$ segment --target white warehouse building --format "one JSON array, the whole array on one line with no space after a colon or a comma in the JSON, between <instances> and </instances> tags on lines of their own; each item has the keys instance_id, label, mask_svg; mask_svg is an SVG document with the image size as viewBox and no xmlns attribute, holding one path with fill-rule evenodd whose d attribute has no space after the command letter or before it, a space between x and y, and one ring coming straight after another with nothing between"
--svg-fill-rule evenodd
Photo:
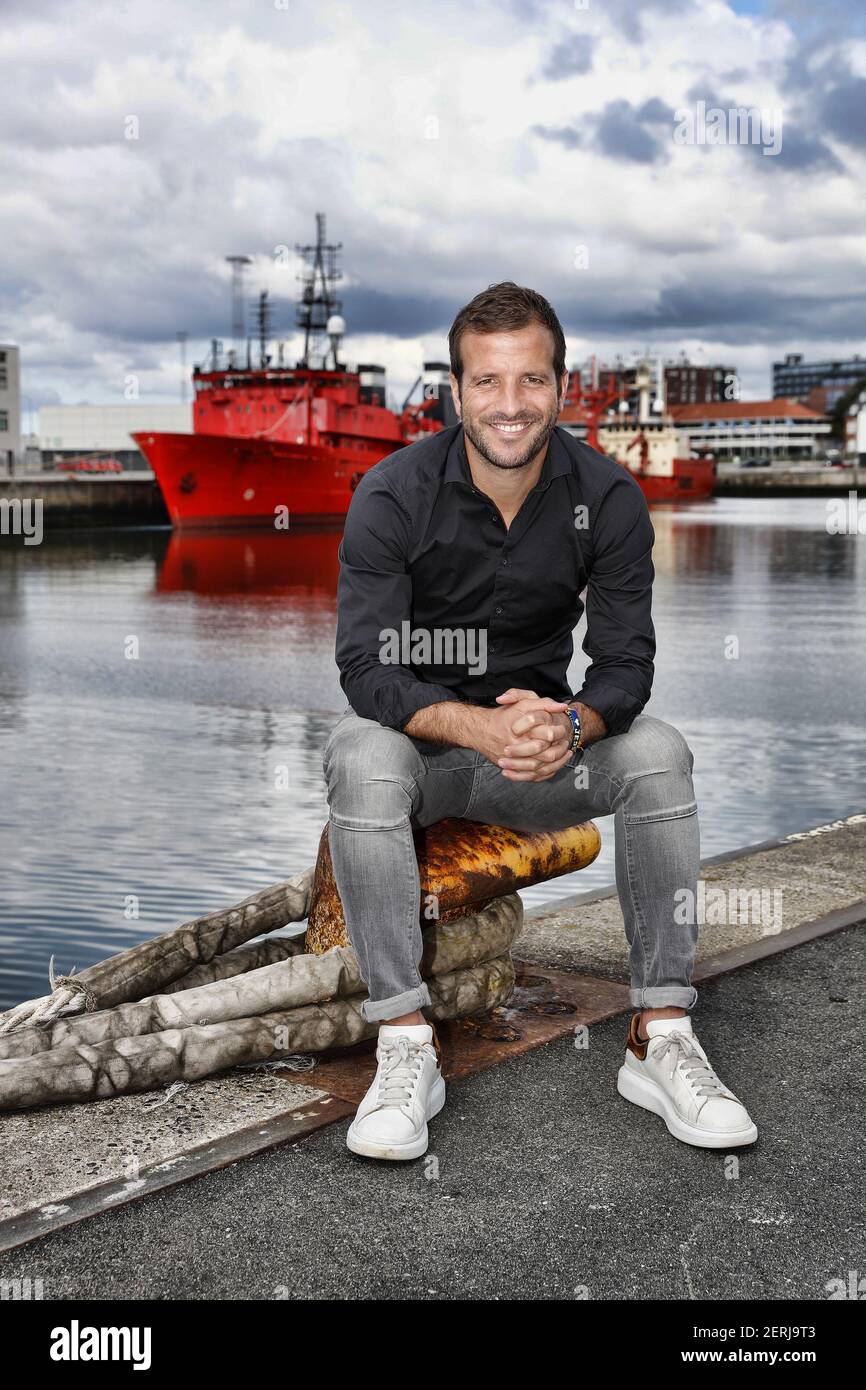
<instances>
[{"instance_id":1,"label":"white warehouse building","mask_svg":"<svg viewBox=\"0 0 866 1390\"><path fill-rule=\"evenodd\" d=\"M42 405L39 411L39 441L44 466L49 467L58 462L74 457L113 457L127 468L149 468L131 437L133 432L150 431L188 433L192 431L192 404L149 404L138 402L120 404Z\"/></svg>"},{"instance_id":2,"label":"white warehouse building","mask_svg":"<svg viewBox=\"0 0 866 1390\"><path fill-rule=\"evenodd\" d=\"M755 456L782 460L814 460L830 443L831 422L825 415L808 408L802 402L781 398L762 401L729 401L671 406L670 413L681 432L688 436L692 449L709 449L719 461L737 461Z\"/></svg>"}]
</instances>

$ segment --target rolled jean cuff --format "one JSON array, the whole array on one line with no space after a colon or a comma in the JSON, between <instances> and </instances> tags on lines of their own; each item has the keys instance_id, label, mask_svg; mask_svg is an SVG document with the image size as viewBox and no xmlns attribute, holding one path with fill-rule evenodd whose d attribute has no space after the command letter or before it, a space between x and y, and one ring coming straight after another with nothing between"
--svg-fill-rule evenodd
<instances>
[{"instance_id":1,"label":"rolled jean cuff","mask_svg":"<svg viewBox=\"0 0 866 1390\"><path fill-rule=\"evenodd\" d=\"M365 999L361 1006L362 1016L368 1021L383 1021L419 1010L432 1004L427 984L422 982L420 986L382 1000Z\"/></svg>"},{"instance_id":2,"label":"rolled jean cuff","mask_svg":"<svg viewBox=\"0 0 866 1390\"><path fill-rule=\"evenodd\" d=\"M640 989L630 988L630 1002L633 1007L650 1009L670 1006L690 1009L694 1007L697 999L697 990L692 986L659 986Z\"/></svg>"}]
</instances>

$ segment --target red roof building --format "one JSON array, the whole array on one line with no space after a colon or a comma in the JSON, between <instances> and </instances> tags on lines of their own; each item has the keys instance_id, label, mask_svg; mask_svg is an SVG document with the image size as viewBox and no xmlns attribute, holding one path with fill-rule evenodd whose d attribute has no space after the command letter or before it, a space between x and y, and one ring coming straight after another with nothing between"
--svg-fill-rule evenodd
<instances>
[{"instance_id":1,"label":"red roof building","mask_svg":"<svg viewBox=\"0 0 866 1390\"><path fill-rule=\"evenodd\" d=\"M824 420L824 416L798 401L786 398L777 398L763 401L729 401L670 406L670 414L681 424L713 420L761 420L766 421L789 420L807 420L818 423Z\"/></svg>"},{"instance_id":2,"label":"red roof building","mask_svg":"<svg viewBox=\"0 0 866 1390\"><path fill-rule=\"evenodd\" d=\"M741 461L746 458L805 459L820 457L827 445L831 426L828 417L797 401L785 397L761 401L729 401L670 406L669 412L676 426L689 437L692 448L712 450L718 460Z\"/></svg>"}]
</instances>

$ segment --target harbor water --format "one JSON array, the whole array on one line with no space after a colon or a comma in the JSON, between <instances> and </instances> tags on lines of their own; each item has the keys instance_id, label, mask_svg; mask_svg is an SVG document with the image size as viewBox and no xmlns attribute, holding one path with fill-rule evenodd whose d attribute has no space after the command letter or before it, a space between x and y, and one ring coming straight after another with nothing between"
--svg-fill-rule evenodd
<instances>
[{"instance_id":1,"label":"harbor water","mask_svg":"<svg viewBox=\"0 0 866 1390\"><path fill-rule=\"evenodd\" d=\"M65 974L197 915L225 906L312 863L326 814L320 755L336 713L345 706L333 658L338 532L181 537L155 529L49 533L38 547L7 538L0 549L0 1008L47 990L48 961ZM826 501L805 496L772 500L725 498L687 508L656 508L654 616L659 646L651 713L677 724L692 745L705 857L863 810L866 661L866 536L828 533ZM603 854L589 870L524 892L529 907L612 882L613 822L602 819ZM576 687L584 664L581 627L571 674Z\"/></svg>"}]
</instances>

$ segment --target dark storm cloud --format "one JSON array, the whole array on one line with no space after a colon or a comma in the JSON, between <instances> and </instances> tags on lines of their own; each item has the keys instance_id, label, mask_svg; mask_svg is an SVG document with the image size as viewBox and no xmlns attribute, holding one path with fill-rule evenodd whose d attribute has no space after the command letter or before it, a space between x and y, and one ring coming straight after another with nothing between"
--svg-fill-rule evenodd
<instances>
[{"instance_id":1,"label":"dark storm cloud","mask_svg":"<svg viewBox=\"0 0 866 1390\"><path fill-rule=\"evenodd\" d=\"M636 119L640 122L673 125L675 114L673 109L658 98L650 98L636 111Z\"/></svg>"},{"instance_id":2,"label":"dark storm cloud","mask_svg":"<svg viewBox=\"0 0 866 1390\"><path fill-rule=\"evenodd\" d=\"M808 134L797 125L785 120L782 125L782 147L777 155L764 157L759 144L744 145L743 148L762 158L769 167L769 171L796 172L809 170L826 174L844 172L845 167L826 143L816 136Z\"/></svg>"},{"instance_id":3,"label":"dark storm cloud","mask_svg":"<svg viewBox=\"0 0 866 1390\"><path fill-rule=\"evenodd\" d=\"M639 112L625 99L609 102L600 115L594 118L596 147L603 153L613 158L640 163L654 163L664 157L662 146L657 136L645 128L649 124L655 124L654 120L641 119Z\"/></svg>"},{"instance_id":4,"label":"dark storm cloud","mask_svg":"<svg viewBox=\"0 0 866 1390\"><path fill-rule=\"evenodd\" d=\"M577 335L599 332L656 329L673 333L699 326L707 330L714 326L713 315L719 312L724 323L735 329L751 326L761 314L754 312L755 291L713 295L686 287L662 291L652 309L635 309L632 295L626 290L616 302L609 287L590 292L584 300L574 301L572 287L542 274L537 264L529 269L481 255L474 266L466 261L454 277L454 292L447 294L390 293L352 287L343 293L343 306L350 333L374 333L410 337L440 333L444 336L458 309L478 292L499 279L512 278L530 285L552 298L567 332ZM694 250L680 243L679 250Z\"/></svg>"},{"instance_id":5,"label":"dark storm cloud","mask_svg":"<svg viewBox=\"0 0 866 1390\"><path fill-rule=\"evenodd\" d=\"M844 166L832 149L816 130L816 126L825 124L809 116L808 105L795 98L778 109L781 113L781 147L775 155L764 155L760 137L760 125L754 123L758 139L733 146L759 158L767 173L795 173L805 171L832 173L844 172ZM700 82L691 87L686 94L692 110L696 111L698 102L704 102L707 116L712 109L724 112L753 109L762 110L758 103L721 96ZM764 139L771 146L776 128L777 107L763 108ZM717 147L707 144L704 148L710 153Z\"/></svg>"},{"instance_id":6,"label":"dark storm cloud","mask_svg":"<svg viewBox=\"0 0 866 1390\"><path fill-rule=\"evenodd\" d=\"M694 0L640 0L640 4L633 0L605 0L605 12L614 22L623 37L637 44L642 44L646 36L642 21L650 15L667 15L671 16L686 13Z\"/></svg>"},{"instance_id":7,"label":"dark storm cloud","mask_svg":"<svg viewBox=\"0 0 866 1390\"><path fill-rule=\"evenodd\" d=\"M823 0L817 5L814 0L771 0L767 8L772 17L793 22L798 31L805 29L812 32L825 30L837 34L843 32L847 34L866 33L866 13L857 0Z\"/></svg>"},{"instance_id":8,"label":"dark storm cloud","mask_svg":"<svg viewBox=\"0 0 866 1390\"><path fill-rule=\"evenodd\" d=\"M631 343L638 335L675 343L687 335L743 342L863 340L864 304L841 296L856 272L814 244L813 212L824 172L843 169L829 145L866 147L860 84L847 65L845 42L856 26L850 10L832 0L782 6L797 18L787 88L784 61L746 39L714 64L682 65L675 86L659 79L666 41L681 39L698 0L593 0L585 12L564 0L440 0L441 9L413 11L394 0L346 13L330 0L277 12L271 0L254 7L236 0L189 0L175 9L158 0L132 10L100 0L0 0L10 35L20 20L33 54L6 63L0 86L4 194L8 200L0 284L0 311L23 343L33 395L42 366L56 367L65 399L80 399L127 360L134 371L176 361L176 331L190 333L189 362L199 358L209 337L229 338L230 296L224 254L241 251L257 258L246 285L250 304L262 282L271 285L275 337L294 333L294 270L268 280L275 244L311 240L316 209L327 209L329 236L342 243L350 285L341 292L350 334L443 338L457 308L491 281L508 278L535 285L555 301L571 334ZM562 150L592 152L604 188L614 168L617 188L634 184L634 209L595 199L593 234L609 240L627 273L600 281L571 275L572 215L582 189L567 187L574 158L547 148L552 185L537 177L535 142L518 170L503 120L490 140L469 124L461 149L418 143L408 160L377 135L385 109L420 125L427 106L412 110L413 92L394 98L387 81L371 91L358 76L345 123L327 119L343 91L322 85L321 108L296 130L292 103L255 102L256 63L274 83L273 52L311 49L350 73L360 36L385 53L397 86L411 53L442 59L439 101L462 100L443 36L454 34L455 50L477 59L483 97L495 119L502 96L489 44L524 48L526 85L545 80L543 111L520 82L505 94L506 116ZM750 73L778 85L785 115L783 152L736 163L747 212L726 204L722 161L694 160L705 245L688 242L693 190L678 178L671 107L658 97L634 99L635 90L679 95L697 73L707 74L698 95L717 105L709 89L748 91ZM773 210L758 209L761 179L782 169L792 177L778 185L787 204L787 273L762 283L744 257L740 235L773 240ZM612 49L596 112L577 116L583 74L595 82ZM129 111L141 117L140 141L124 142L121 122ZM681 248L684 286L661 290ZM846 185L839 217L853 219Z\"/></svg>"},{"instance_id":9,"label":"dark storm cloud","mask_svg":"<svg viewBox=\"0 0 866 1390\"><path fill-rule=\"evenodd\" d=\"M866 7L861 0L823 0L817 5L811 0L774 0L773 13L792 24L794 43L785 60L782 75L783 84L797 104L802 123L821 122L841 140L856 147L866 144L864 103L866 82L851 71L849 56L852 40L866 37Z\"/></svg>"},{"instance_id":10,"label":"dark storm cloud","mask_svg":"<svg viewBox=\"0 0 866 1390\"><path fill-rule=\"evenodd\" d=\"M229 281L220 282L199 267L175 273L168 266L159 269L159 294L147 293L147 268L141 267L140 274L125 264L120 275L106 276L97 294L87 293L90 279L73 286L70 307L77 330L112 341L126 342L132 337L141 344L162 343L171 340L179 329L189 332L192 341L230 336L231 315Z\"/></svg>"},{"instance_id":11,"label":"dark storm cloud","mask_svg":"<svg viewBox=\"0 0 866 1390\"><path fill-rule=\"evenodd\" d=\"M460 305L455 300L433 295L387 295L376 289L348 289L342 297L345 316L352 334L392 334L399 338L415 338L419 335L448 330L451 321Z\"/></svg>"},{"instance_id":12,"label":"dark storm cloud","mask_svg":"<svg viewBox=\"0 0 866 1390\"><path fill-rule=\"evenodd\" d=\"M554 127L537 125L532 128L533 133L547 140L554 141L569 149L589 147L606 156L619 160L647 164L659 162L667 157L666 144L672 136L674 111L657 98L651 98L637 108L624 99L611 101L599 112L586 114L581 120L586 133L577 126ZM650 127L667 127L660 131Z\"/></svg>"},{"instance_id":13,"label":"dark storm cloud","mask_svg":"<svg viewBox=\"0 0 866 1390\"><path fill-rule=\"evenodd\" d=\"M823 0L817 7L808 0L775 0L774 13L792 23L795 42L785 61L781 80L798 125L790 157L795 161L790 167L817 168L821 157L827 157L827 168L838 173L844 167L837 157L831 154L822 136L830 135L851 149L866 149L866 79L852 71L849 56L852 40L866 36L866 9L861 0ZM790 127L785 127L786 154Z\"/></svg>"},{"instance_id":14,"label":"dark storm cloud","mask_svg":"<svg viewBox=\"0 0 866 1390\"><path fill-rule=\"evenodd\" d=\"M556 43L541 71L541 76L552 81L564 80L572 76L584 74L590 71L592 67L594 49L596 40L592 35L574 34Z\"/></svg>"},{"instance_id":15,"label":"dark storm cloud","mask_svg":"<svg viewBox=\"0 0 866 1390\"><path fill-rule=\"evenodd\" d=\"M543 0L506 0L506 7L509 13L522 22L528 24L540 23L544 20L547 7Z\"/></svg>"},{"instance_id":16,"label":"dark storm cloud","mask_svg":"<svg viewBox=\"0 0 866 1390\"><path fill-rule=\"evenodd\" d=\"M829 342L861 337L866 307L866 295L835 294L809 295L786 291L781 287L732 275L730 286L703 281L662 289L651 308L638 308L628 304L611 308L603 299L588 302L558 301L556 306L566 329L582 333L645 334L655 337L704 336L745 343L771 343L784 336Z\"/></svg>"},{"instance_id":17,"label":"dark storm cloud","mask_svg":"<svg viewBox=\"0 0 866 1390\"><path fill-rule=\"evenodd\" d=\"M551 127L540 125L536 125L531 128L531 132L546 140L561 144L565 149L574 149L581 148L584 143L580 134L574 127Z\"/></svg>"},{"instance_id":18,"label":"dark storm cloud","mask_svg":"<svg viewBox=\"0 0 866 1390\"><path fill-rule=\"evenodd\" d=\"M821 117L831 131L846 144L861 148L866 147L866 79L849 73L841 80L833 84L826 93L821 104Z\"/></svg>"},{"instance_id":19,"label":"dark storm cloud","mask_svg":"<svg viewBox=\"0 0 866 1390\"><path fill-rule=\"evenodd\" d=\"M350 288L343 295L344 311L351 333L380 333L411 337L447 329L460 305L460 300L441 296L408 293L390 294L371 289Z\"/></svg>"},{"instance_id":20,"label":"dark storm cloud","mask_svg":"<svg viewBox=\"0 0 866 1390\"><path fill-rule=\"evenodd\" d=\"M508 12L527 26L540 26L554 17L561 16L564 21L584 20L588 22L593 18L595 7L603 8L605 17L612 21L621 37L636 44L643 44L645 37L643 22L650 15L670 16L686 13L695 0L604 0L603 7L598 0L588 0L585 6L578 7L572 0L524 0L506 0Z\"/></svg>"}]
</instances>

